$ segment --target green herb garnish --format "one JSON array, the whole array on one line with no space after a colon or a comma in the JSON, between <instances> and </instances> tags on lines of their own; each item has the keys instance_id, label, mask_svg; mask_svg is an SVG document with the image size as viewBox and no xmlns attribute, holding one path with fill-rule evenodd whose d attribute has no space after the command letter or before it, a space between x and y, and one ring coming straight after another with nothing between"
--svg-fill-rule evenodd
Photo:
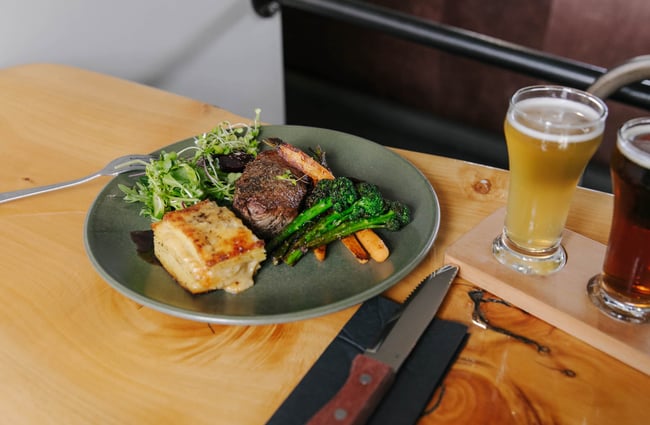
<instances>
[{"instance_id":1,"label":"green herb garnish","mask_svg":"<svg viewBox=\"0 0 650 425\"><path fill-rule=\"evenodd\" d=\"M159 158L151 161L146 167L144 175L131 187L121 184L117 186L125 194L124 201L132 203L138 202L143 204L140 214L159 221L167 211L182 209L208 198L225 205L231 204L234 195L235 183L242 173L236 172L225 172L219 168L218 155L227 155L237 152L242 152L255 156L258 152L259 119L261 110L256 109L253 125L239 124L233 125L225 120L209 132L195 137L194 146L190 146L178 152L161 152Z\"/></svg>"},{"instance_id":2,"label":"green herb garnish","mask_svg":"<svg viewBox=\"0 0 650 425\"><path fill-rule=\"evenodd\" d=\"M307 176L297 177L288 169L286 169L283 174L277 175L274 177L278 180L281 180L286 181L296 186L298 182L302 181L307 182L306 177Z\"/></svg>"}]
</instances>

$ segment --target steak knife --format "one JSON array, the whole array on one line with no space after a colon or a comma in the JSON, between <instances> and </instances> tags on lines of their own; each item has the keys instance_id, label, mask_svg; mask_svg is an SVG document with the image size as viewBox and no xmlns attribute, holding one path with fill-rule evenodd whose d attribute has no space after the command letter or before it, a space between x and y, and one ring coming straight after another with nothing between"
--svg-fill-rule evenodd
<instances>
[{"instance_id":1,"label":"steak knife","mask_svg":"<svg viewBox=\"0 0 650 425\"><path fill-rule=\"evenodd\" d=\"M372 414L390 387L400 367L408 356L434 317L458 271L458 267L454 265L445 265L423 280L405 302L400 316L393 324L385 338L375 347L366 350L353 359L347 380L334 397L319 410L307 424L314 425L334 424L339 425L357 425L364 424Z\"/></svg>"}]
</instances>

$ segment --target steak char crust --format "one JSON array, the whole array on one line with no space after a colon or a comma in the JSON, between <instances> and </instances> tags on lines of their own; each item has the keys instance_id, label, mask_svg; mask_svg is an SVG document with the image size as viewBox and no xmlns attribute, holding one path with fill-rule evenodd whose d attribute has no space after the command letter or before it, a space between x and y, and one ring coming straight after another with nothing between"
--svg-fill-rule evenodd
<instances>
[{"instance_id":1,"label":"steak char crust","mask_svg":"<svg viewBox=\"0 0 650 425\"><path fill-rule=\"evenodd\" d=\"M274 149L259 153L255 159L247 164L241 176L237 181L233 203L233 207L240 217L255 233L259 237L266 239L273 237L298 215L303 199L310 187L300 172L293 168L285 161L279 155ZM277 176L285 176L288 171L293 174L293 179L279 178Z\"/></svg>"}]
</instances>

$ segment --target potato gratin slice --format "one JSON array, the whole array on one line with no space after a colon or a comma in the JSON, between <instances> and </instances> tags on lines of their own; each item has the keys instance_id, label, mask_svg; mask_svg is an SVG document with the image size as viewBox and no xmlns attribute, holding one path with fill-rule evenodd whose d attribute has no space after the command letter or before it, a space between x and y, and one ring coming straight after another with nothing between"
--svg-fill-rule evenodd
<instances>
[{"instance_id":1,"label":"potato gratin slice","mask_svg":"<svg viewBox=\"0 0 650 425\"><path fill-rule=\"evenodd\" d=\"M166 213L162 220L152 224L154 239L154 253L163 266L182 287L195 294L218 289L222 289L230 293L238 293L254 285L253 277L266 257L264 242L253 234L232 211L211 201L203 201L185 209Z\"/></svg>"}]
</instances>

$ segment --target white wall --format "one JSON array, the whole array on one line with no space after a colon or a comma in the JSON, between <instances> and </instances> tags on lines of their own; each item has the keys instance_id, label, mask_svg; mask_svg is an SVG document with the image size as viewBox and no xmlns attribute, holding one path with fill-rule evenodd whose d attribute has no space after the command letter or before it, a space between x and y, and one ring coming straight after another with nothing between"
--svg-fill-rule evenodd
<instances>
[{"instance_id":1,"label":"white wall","mask_svg":"<svg viewBox=\"0 0 650 425\"><path fill-rule=\"evenodd\" d=\"M285 123L280 12L268 19L256 16L250 0L0 0L0 67L36 62L62 63L96 71L147 84L222 107L251 118L256 107L262 108L262 120L277 124Z\"/></svg>"}]
</instances>

